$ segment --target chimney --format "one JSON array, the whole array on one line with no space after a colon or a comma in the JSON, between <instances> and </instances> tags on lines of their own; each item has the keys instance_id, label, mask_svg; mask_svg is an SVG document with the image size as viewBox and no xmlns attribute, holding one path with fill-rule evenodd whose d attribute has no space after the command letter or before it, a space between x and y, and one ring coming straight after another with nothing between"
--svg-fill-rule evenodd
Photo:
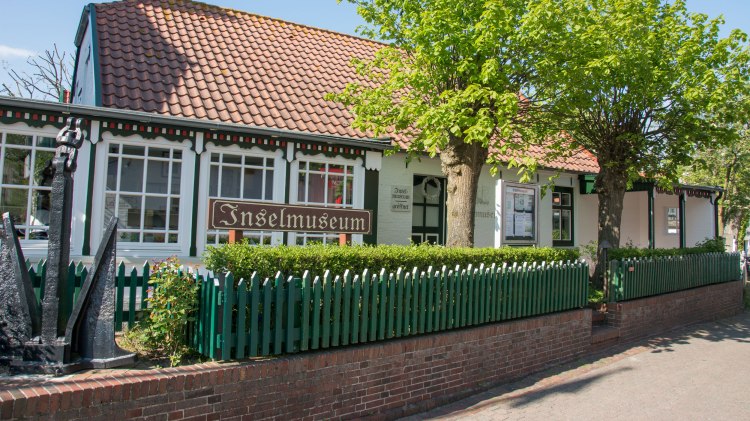
<instances>
[{"instance_id":1,"label":"chimney","mask_svg":"<svg viewBox=\"0 0 750 421\"><path fill-rule=\"evenodd\" d=\"M71 103L71 93L69 90L65 90L63 91L63 95L62 102L65 103Z\"/></svg>"}]
</instances>

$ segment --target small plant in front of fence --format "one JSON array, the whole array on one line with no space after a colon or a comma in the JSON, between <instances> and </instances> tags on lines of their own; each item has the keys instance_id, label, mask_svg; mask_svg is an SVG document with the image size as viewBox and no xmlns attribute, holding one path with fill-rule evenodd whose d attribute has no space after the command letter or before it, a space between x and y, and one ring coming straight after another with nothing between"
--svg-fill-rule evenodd
<instances>
[{"instance_id":1,"label":"small plant in front of fence","mask_svg":"<svg viewBox=\"0 0 750 421\"><path fill-rule=\"evenodd\" d=\"M144 353L157 358L168 358L171 366L178 365L182 359L190 350L187 345L186 336L188 323L193 320L198 307L198 286L193 275L184 270L176 258L170 258L156 264L149 279L150 293L147 299L148 309L144 318L126 333L125 346L129 346L140 353Z\"/></svg>"},{"instance_id":2,"label":"small plant in front of fence","mask_svg":"<svg viewBox=\"0 0 750 421\"><path fill-rule=\"evenodd\" d=\"M605 302L605 294L603 290L595 288L592 284L589 284L588 289L588 303L592 306L596 306L600 305Z\"/></svg>"}]
</instances>

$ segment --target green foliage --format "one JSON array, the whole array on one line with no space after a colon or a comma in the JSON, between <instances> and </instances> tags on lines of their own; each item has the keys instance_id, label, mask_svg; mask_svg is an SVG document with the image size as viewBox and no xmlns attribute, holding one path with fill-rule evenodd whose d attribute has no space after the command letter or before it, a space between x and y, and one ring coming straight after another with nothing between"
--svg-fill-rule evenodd
<instances>
[{"instance_id":1,"label":"green foliage","mask_svg":"<svg viewBox=\"0 0 750 421\"><path fill-rule=\"evenodd\" d=\"M689 13L683 0L541 0L533 2L527 23L548 29L539 46L540 91L558 92L558 98L547 107L559 122L560 128L571 134L575 142L595 154L600 165L631 179L640 175L676 181L679 165L689 162L693 151L727 139L731 127L717 123L738 120L741 116L732 105L748 90L748 52L746 35L737 30L724 39L719 38L721 19L709 20L705 15Z\"/></svg>"},{"instance_id":2,"label":"green foliage","mask_svg":"<svg viewBox=\"0 0 750 421\"><path fill-rule=\"evenodd\" d=\"M726 144L717 144L704 150L698 150L693 154L694 162L681 170L681 178L685 183L692 184L720 186L725 190L719 203L722 226L733 225L737 231L738 239L743 238L750 214L750 166L746 164L750 161L750 134L746 126L747 116L740 124L734 125L737 129L736 136L730 138ZM742 108L750 108L750 97L746 97L742 103ZM750 115L750 110L746 110L746 115ZM743 241L738 241L739 246Z\"/></svg>"},{"instance_id":3,"label":"green foliage","mask_svg":"<svg viewBox=\"0 0 750 421\"><path fill-rule=\"evenodd\" d=\"M602 304L605 300L605 295L603 290L595 288L591 283L588 288L588 304Z\"/></svg>"},{"instance_id":4,"label":"green foliage","mask_svg":"<svg viewBox=\"0 0 750 421\"><path fill-rule=\"evenodd\" d=\"M358 12L370 26L359 29L363 36L388 42L369 60L353 59L353 65L363 80L350 83L343 92L332 94L328 98L350 106L355 117L354 126L381 135L397 134L408 140L406 146L410 152L421 153L427 151L433 156L446 149L454 138L463 143L479 144L486 148L492 145L501 153L510 157L511 165L534 165L534 161L515 152L524 149L534 136L520 137L515 134L528 132L532 128L529 124L532 109L526 109L526 120L519 119L520 104L519 93L523 92L529 102L533 101L534 91L531 87L536 65L528 48L531 44L520 27L527 10L528 0L506 0L501 2L486 0L456 1L434 0L347 0L358 6Z\"/></svg>"},{"instance_id":5,"label":"green foliage","mask_svg":"<svg viewBox=\"0 0 750 421\"><path fill-rule=\"evenodd\" d=\"M723 237L719 237L715 239L707 239L693 247L687 248L659 248L653 249L643 248L627 247L616 249L610 249L608 252L608 258L611 260L620 260L630 258L645 258L652 257L675 256L709 253L720 253L725 252L725 246Z\"/></svg>"},{"instance_id":6,"label":"green foliage","mask_svg":"<svg viewBox=\"0 0 750 421\"><path fill-rule=\"evenodd\" d=\"M589 261L594 264L596 263L597 257L598 242L593 240L588 243L584 245L579 246L579 250L581 255Z\"/></svg>"},{"instance_id":7,"label":"green foliage","mask_svg":"<svg viewBox=\"0 0 750 421\"><path fill-rule=\"evenodd\" d=\"M204 262L207 268L216 272L231 272L237 281L241 278L249 279L253 272L257 272L260 277L272 277L279 271L286 276L300 276L308 269L313 276L321 275L328 269L335 275L340 275L349 270L355 273L360 273L365 269L378 272L381 268L394 272L400 267L411 269L415 267L425 270L430 266L436 267L460 265L464 268L468 265L513 263L576 260L579 256L578 250L545 248L450 248L425 244L408 246L385 245L373 246L349 246L345 247L317 245L301 247L291 246L252 246L245 242L217 247L209 247L203 257Z\"/></svg>"},{"instance_id":8,"label":"green foliage","mask_svg":"<svg viewBox=\"0 0 750 421\"><path fill-rule=\"evenodd\" d=\"M198 306L198 286L193 276L183 270L176 258L170 258L157 264L153 271L149 281L152 291L151 296L147 298L148 306L148 316L126 334L127 341L134 350L151 354L158 357L164 357L169 358L171 366L178 365L189 349L184 341L188 322L192 320Z\"/></svg>"}]
</instances>

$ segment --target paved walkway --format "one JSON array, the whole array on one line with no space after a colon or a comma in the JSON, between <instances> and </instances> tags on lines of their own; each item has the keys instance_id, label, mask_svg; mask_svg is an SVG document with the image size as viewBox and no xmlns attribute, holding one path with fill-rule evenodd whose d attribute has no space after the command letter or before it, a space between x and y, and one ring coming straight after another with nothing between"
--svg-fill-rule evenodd
<instances>
[{"instance_id":1,"label":"paved walkway","mask_svg":"<svg viewBox=\"0 0 750 421\"><path fill-rule=\"evenodd\" d=\"M717 322L695 325L671 332L665 335L608 350L601 354L541 373L512 384L502 386L426 413L408 418L412 420L437 419L522 420L718 420L750 420L750 311L739 316Z\"/></svg>"}]
</instances>

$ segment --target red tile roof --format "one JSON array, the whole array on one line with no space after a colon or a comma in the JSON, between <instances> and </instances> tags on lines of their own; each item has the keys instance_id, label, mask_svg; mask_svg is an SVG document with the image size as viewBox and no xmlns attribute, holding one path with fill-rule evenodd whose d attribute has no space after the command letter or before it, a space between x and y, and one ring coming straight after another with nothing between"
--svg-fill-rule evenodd
<instances>
[{"instance_id":1,"label":"red tile roof","mask_svg":"<svg viewBox=\"0 0 750 421\"><path fill-rule=\"evenodd\" d=\"M566 153L565 156L550 159L546 157L545 147L537 145L532 145L527 149L526 154L536 159L541 167L557 170L564 170L585 173L598 173L599 169L598 162L595 156L590 152L583 148L577 148ZM498 158L502 161L507 162L510 157L509 155L497 154Z\"/></svg>"},{"instance_id":2,"label":"red tile roof","mask_svg":"<svg viewBox=\"0 0 750 421\"><path fill-rule=\"evenodd\" d=\"M102 105L106 107L137 110L162 114L361 139L372 138L372 134L359 131L351 127L352 116L344 106L324 99L327 93L340 91L351 81L368 82L356 75L349 63L352 57L363 59L371 57L384 44L343 34L187 0L124 0L119 2L96 4L96 33L98 38ZM586 152L570 159L547 162L545 166L579 172L599 172L595 161ZM531 154L542 156L542 149Z\"/></svg>"}]
</instances>

